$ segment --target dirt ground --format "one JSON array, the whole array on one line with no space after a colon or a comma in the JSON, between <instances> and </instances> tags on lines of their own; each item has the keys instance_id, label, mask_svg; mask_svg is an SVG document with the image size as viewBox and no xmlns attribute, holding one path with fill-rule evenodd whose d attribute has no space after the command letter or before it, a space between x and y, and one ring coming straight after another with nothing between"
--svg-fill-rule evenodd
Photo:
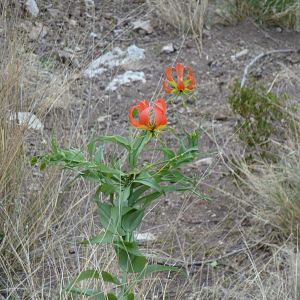
<instances>
[{"instance_id":1,"label":"dirt ground","mask_svg":"<svg viewBox=\"0 0 300 300\"><path fill-rule=\"evenodd\" d=\"M227 97L230 93L230 86L236 78L241 79L246 65L259 53L277 49L300 49L299 34L276 27L265 27L248 20L233 27L217 24L205 32L202 43L203 47L201 55L192 36L179 34L176 30L157 17L144 1L95 1L95 8L88 9L78 1L48 1L40 5L40 15L35 19L24 16L25 27L40 22L48 31L44 37L33 40L32 45L38 58L49 70L70 75L72 79L69 97L60 100L65 108L51 108L45 117L45 132L32 142L31 148L45 150L44 140L49 140L54 131L62 140L77 123L78 129L70 143L75 147L83 140L79 135L90 136L94 134L128 134L127 109L139 100L152 99L163 94L160 89L160 82L166 67L178 62L191 66L197 79L197 90L193 101L188 101L188 109L184 110L180 104L169 108L183 119L179 122L176 117L170 117L169 126L175 128L202 128L204 132L200 141L201 156L195 164L189 166L186 171L199 179L199 189L211 198L211 202L200 200L190 195L180 196L171 193L153 206L141 228L141 232L152 232L158 240L147 246L159 261L185 266L195 282L190 285L190 279L175 278L167 291L168 299L175 299L174 294L183 289L181 299L200 299L197 291L210 286L219 280L224 289L211 294L207 290L207 299L222 299L234 283L242 280L249 265L248 249L254 257L268 257L270 251L259 240L271 233L269 228L261 226L258 233L253 225L256 221L251 218L251 208L246 208L237 200L245 193L238 189L227 165L227 160L233 153L239 157L240 151L234 133L235 116L230 112ZM115 47L119 47L123 50L132 45L144 49L145 59L134 69L145 73L146 82L137 81L121 86L115 91L105 91L113 77L127 70L123 67L113 68L90 80L81 75L91 61ZM300 74L300 54L274 54L253 65L253 76L270 86L273 81L273 91L277 93L287 92L292 100L297 101L300 89L291 79L280 80L276 77L286 66L296 74ZM142 30L132 30L132 22L139 19L150 20L154 32L148 34ZM161 48L171 42L176 50L172 53L161 53ZM66 48L72 49L74 54L71 58L64 52ZM247 53L237 58L232 57L245 49ZM260 299L250 294L245 299ZM201 158L213 158L209 164ZM157 299L163 299L158 290Z\"/></svg>"}]
</instances>

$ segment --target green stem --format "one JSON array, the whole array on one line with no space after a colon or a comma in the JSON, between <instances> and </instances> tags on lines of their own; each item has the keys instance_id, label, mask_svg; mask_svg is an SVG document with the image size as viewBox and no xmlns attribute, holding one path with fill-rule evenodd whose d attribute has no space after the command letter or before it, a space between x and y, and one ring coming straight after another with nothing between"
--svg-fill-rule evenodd
<instances>
[{"instance_id":1,"label":"green stem","mask_svg":"<svg viewBox=\"0 0 300 300\"><path fill-rule=\"evenodd\" d=\"M123 296L124 297L128 290L127 279L127 271L122 270L122 298L123 300ZM131 238L131 234L127 232L126 231L125 240L123 241L128 242L130 242Z\"/></svg>"}]
</instances>

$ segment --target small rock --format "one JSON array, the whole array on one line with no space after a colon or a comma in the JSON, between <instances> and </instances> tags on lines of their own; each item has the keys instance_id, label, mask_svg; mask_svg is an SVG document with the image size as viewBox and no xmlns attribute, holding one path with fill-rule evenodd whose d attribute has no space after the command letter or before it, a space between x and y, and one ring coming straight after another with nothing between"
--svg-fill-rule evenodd
<instances>
[{"instance_id":1,"label":"small rock","mask_svg":"<svg viewBox=\"0 0 300 300\"><path fill-rule=\"evenodd\" d=\"M208 158L204 158L199 160L195 162L194 161L194 166L197 167L202 165L206 165L207 166L212 164L213 160L213 158L211 157L206 157Z\"/></svg>"},{"instance_id":2,"label":"small rock","mask_svg":"<svg viewBox=\"0 0 300 300\"><path fill-rule=\"evenodd\" d=\"M155 241L156 239L156 237L151 233L135 233L135 239L139 242L144 242Z\"/></svg>"},{"instance_id":3,"label":"small rock","mask_svg":"<svg viewBox=\"0 0 300 300\"><path fill-rule=\"evenodd\" d=\"M153 33L153 28L151 24L150 20L142 21L143 20L138 20L132 23L133 26L133 30L138 31L143 30L146 34L150 34Z\"/></svg>"},{"instance_id":4,"label":"small rock","mask_svg":"<svg viewBox=\"0 0 300 300\"><path fill-rule=\"evenodd\" d=\"M41 23L36 23L36 25L32 27L30 33L29 32L29 37L31 40L35 40L44 38L47 35L48 31L46 26L45 26Z\"/></svg>"},{"instance_id":5,"label":"small rock","mask_svg":"<svg viewBox=\"0 0 300 300\"><path fill-rule=\"evenodd\" d=\"M231 56L231 60L235 61L237 59L248 54L248 49L243 49L243 50L239 52L234 55Z\"/></svg>"},{"instance_id":6,"label":"small rock","mask_svg":"<svg viewBox=\"0 0 300 300\"><path fill-rule=\"evenodd\" d=\"M76 253L76 249L74 248L69 248L69 254L75 254Z\"/></svg>"},{"instance_id":7,"label":"small rock","mask_svg":"<svg viewBox=\"0 0 300 300\"><path fill-rule=\"evenodd\" d=\"M90 35L90 37L95 38L99 37L98 36L95 32L91 32Z\"/></svg>"},{"instance_id":8,"label":"small rock","mask_svg":"<svg viewBox=\"0 0 300 300\"><path fill-rule=\"evenodd\" d=\"M97 122L102 123L102 122L106 122L106 120L111 118L111 115L105 115L101 116L97 118Z\"/></svg>"},{"instance_id":9,"label":"small rock","mask_svg":"<svg viewBox=\"0 0 300 300\"><path fill-rule=\"evenodd\" d=\"M34 17L37 17L39 13L39 9L37 5L35 0L27 0L26 3L26 8L29 13Z\"/></svg>"},{"instance_id":10,"label":"small rock","mask_svg":"<svg viewBox=\"0 0 300 300\"><path fill-rule=\"evenodd\" d=\"M282 28L280 27L276 27L276 32L281 33L282 32Z\"/></svg>"},{"instance_id":11,"label":"small rock","mask_svg":"<svg viewBox=\"0 0 300 300\"><path fill-rule=\"evenodd\" d=\"M170 54L171 53L175 52L176 50L173 44L174 43L170 43L162 47L161 52L162 53Z\"/></svg>"},{"instance_id":12,"label":"small rock","mask_svg":"<svg viewBox=\"0 0 300 300\"><path fill-rule=\"evenodd\" d=\"M13 113L15 112L10 112L9 120L14 121L12 120L16 120L20 125L27 126L29 129L40 130L42 131L44 129L44 125L42 123L34 114L27 112L21 112Z\"/></svg>"},{"instance_id":13,"label":"small rock","mask_svg":"<svg viewBox=\"0 0 300 300\"><path fill-rule=\"evenodd\" d=\"M108 91L115 91L119 86L135 81L141 81L144 83L146 83L145 75L144 72L128 71L127 70L124 74L116 76L108 85L105 90Z\"/></svg>"},{"instance_id":14,"label":"small rock","mask_svg":"<svg viewBox=\"0 0 300 300\"><path fill-rule=\"evenodd\" d=\"M262 77L263 69L260 67L257 68L251 72L251 75L256 78L260 78Z\"/></svg>"},{"instance_id":15,"label":"small rock","mask_svg":"<svg viewBox=\"0 0 300 300\"><path fill-rule=\"evenodd\" d=\"M78 22L74 19L71 18L69 21L70 26L74 26L73 27L77 26Z\"/></svg>"},{"instance_id":16,"label":"small rock","mask_svg":"<svg viewBox=\"0 0 300 300\"><path fill-rule=\"evenodd\" d=\"M228 116L226 114L219 112L214 115L214 119L218 121L226 121L228 120Z\"/></svg>"}]
</instances>

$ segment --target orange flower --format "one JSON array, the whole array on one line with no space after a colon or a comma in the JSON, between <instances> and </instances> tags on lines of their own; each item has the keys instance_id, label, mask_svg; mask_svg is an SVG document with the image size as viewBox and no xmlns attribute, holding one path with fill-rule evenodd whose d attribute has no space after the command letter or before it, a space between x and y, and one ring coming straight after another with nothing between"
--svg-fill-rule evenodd
<instances>
[{"instance_id":1,"label":"orange flower","mask_svg":"<svg viewBox=\"0 0 300 300\"><path fill-rule=\"evenodd\" d=\"M191 67L187 66L188 72L186 79L185 81L184 78L184 67L182 64L178 63L175 66L175 68L177 76L177 82L173 79L172 74L173 69L171 66L167 67L166 72L166 80L163 81L163 89L164 89L166 93L171 94L169 93L185 94L190 92L195 88L196 84L196 80L193 74Z\"/></svg>"},{"instance_id":2,"label":"orange flower","mask_svg":"<svg viewBox=\"0 0 300 300\"><path fill-rule=\"evenodd\" d=\"M129 109L128 111L130 123L136 128L147 130L153 132L153 131L161 129L165 127L167 123L166 112L166 108L167 108L166 104L164 100L160 98L154 101L153 109L147 100L140 101L139 103Z\"/></svg>"}]
</instances>

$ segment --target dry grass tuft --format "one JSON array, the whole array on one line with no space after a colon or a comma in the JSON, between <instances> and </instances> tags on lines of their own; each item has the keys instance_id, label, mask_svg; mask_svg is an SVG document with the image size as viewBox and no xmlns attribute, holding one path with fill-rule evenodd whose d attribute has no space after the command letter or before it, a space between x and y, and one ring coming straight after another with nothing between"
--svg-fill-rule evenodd
<instances>
[{"instance_id":1,"label":"dry grass tuft","mask_svg":"<svg viewBox=\"0 0 300 300\"><path fill-rule=\"evenodd\" d=\"M176 0L147 0L149 6L155 10L155 11L163 21L170 24L178 30L181 34L185 34L191 32L197 43L200 51L202 47L202 36L206 13L208 5L208 0L190 0L186 1Z\"/></svg>"}]
</instances>

